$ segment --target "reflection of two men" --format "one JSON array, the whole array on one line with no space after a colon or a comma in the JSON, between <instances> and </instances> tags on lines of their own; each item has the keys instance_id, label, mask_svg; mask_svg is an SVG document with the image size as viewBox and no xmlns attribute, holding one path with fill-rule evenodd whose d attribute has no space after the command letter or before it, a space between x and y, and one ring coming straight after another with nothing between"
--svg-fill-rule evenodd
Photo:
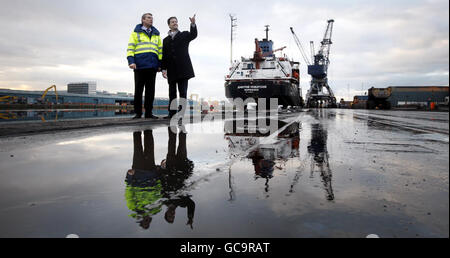
<instances>
[{"instance_id":1,"label":"reflection of two men","mask_svg":"<svg viewBox=\"0 0 450 258\"><path fill-rule=\"evenodd\" d=\"M182 195L175 198L172 198L165 202L165 205L167 205L167 210L165 214L165 220L169 223L173 223L175 219L176 209L178 207L187 208L187 214L188 220L186 224L187 225L189 225L192 230L193 226L193 221L195 209L195 202L187 195Z\"/></svg>"},{"instance_id":2,"label":"reflection of two men","mask_svg":"<svg viewBox=\"0 0 450 258\"><path fill-rule=\"evenodd\" d=\"M161 165L155 165L154 150L154 142L152 130L144 130L144 146L142 146L141 132L133 132L134 151L132 168L127 172L126 179L126 189L125 196L128 208L133 212L130 216L136 219L142 228L148 229L152 220L152 216L158 214L162 209L163 204L167 205L166 218L166 222L173 223L175 216L175 209L178 207L188 207L188 224L192 226L195 208L195 204L188 196L178 195L177 192L183 188L185 180L192 174L193 164L187 157L186 144L186 133L180 131L178 148L176 151L176 143L177 127L169 129L169 143L167 157L161 163Z\"/></svg>"}]
</instances>

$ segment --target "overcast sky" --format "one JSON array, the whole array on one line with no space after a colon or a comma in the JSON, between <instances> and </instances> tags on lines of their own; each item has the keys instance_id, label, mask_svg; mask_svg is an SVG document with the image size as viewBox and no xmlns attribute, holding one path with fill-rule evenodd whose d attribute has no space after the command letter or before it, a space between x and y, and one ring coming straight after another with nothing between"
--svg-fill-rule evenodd
<instances>
[{"instance_id":1,"label":"overcast sky","mask_svg":"<svg viewBox=\"0 0 450 258\"><path fill-rule=\"evenodd\" d=\"M129 36L143 13L153 12L155 26L165 38L168 30L166 19L171 16L178 16L180 30L189 30L189 17L196 14L199 37L190 44L190 54L193 62L196 78L190 80L188 95L196 93L206 98L224 99L224 77L228 71L230 59L230 13L236 15L238 24L234 46L234 59L252 56L254 49L254 38L265 38L264 25L270 25L270 36L276 48L287 46L283 53L301 62L301 84L304 95L309 86L310 77L306 74L306 66L288 28L292 26L309 54L309 40L314 40L317 49L325 31L328 19L335 19L330 58L329 83L338 98L350 99L353 95L362 93L371 86L384 87L395 85L449 85L449 0L366 0L328 1L299 0L293 1L263 0L255 1L231 0L227 1L177 0L166 1L72 0L0 0L0 88L28 90L43 90L55 83L59 90L66 90L67 83L78 81L97 81L97 89L112 92L134 92L133 72L127 66L126 52ZM156 85L156 96L168 97L168 83L158 73Z\"/></svg>"}]
</instances>

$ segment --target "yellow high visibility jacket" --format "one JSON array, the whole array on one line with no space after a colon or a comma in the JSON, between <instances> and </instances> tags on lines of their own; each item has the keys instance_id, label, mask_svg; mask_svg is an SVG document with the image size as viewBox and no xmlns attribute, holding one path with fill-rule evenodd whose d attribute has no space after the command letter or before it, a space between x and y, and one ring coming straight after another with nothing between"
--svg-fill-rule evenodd
<instances>
[{"instance_id":1,"label":"yellow high visibility jacket","mask_svg":"<svg viewBox=\"0 0 450 258\"><path fill-rule=\"evenodd\" d=\"M129 40L127 51L127 57L129 65L135 63L138 69L143 69L152 68L156 69L160 67L160 65L162 58L162 42L159 31L154 27L152 25L150 35L142 29L142 24L138 24L135 29L131 34Z\"/></svg>"}]
</instances>

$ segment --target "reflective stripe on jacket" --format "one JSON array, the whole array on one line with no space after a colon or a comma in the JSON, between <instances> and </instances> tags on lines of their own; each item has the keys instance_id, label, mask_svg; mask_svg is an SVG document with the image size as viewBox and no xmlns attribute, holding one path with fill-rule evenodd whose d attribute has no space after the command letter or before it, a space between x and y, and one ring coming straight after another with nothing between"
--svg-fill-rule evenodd
<instances>
[{"instance_id":1,"label":"reflective stripe on jacket","mask_svg":"<svg viewBox=\"0 0 450 258\"><path fill-rule=\"evenodd\" d=\"M151 26L151 32L149 35L146 31L142 30L142 24L138 24L135 29L130 36L127 51L127 57L129 65L135 63L138 69L152 68L156 69L160 67L160 62L162 59L162 43L159 31L155 27Z\"/></svg>"},{"instance_id":2,"label":"reflective stripe on jacket","mask_svg":"<svg viewBox=\"0 0 450 258\"><path fill-rule=\"evenodd\" d=\"M125 191L125 197L129 211L134 212L128 216L135 218L140 216L155 215L161 211L162 205L159 201L163 197L162 192L162 187L161 182L159 179L153 186L141 187L137 187L130 185L127 183Z\"/></svg>"}]
</instances>

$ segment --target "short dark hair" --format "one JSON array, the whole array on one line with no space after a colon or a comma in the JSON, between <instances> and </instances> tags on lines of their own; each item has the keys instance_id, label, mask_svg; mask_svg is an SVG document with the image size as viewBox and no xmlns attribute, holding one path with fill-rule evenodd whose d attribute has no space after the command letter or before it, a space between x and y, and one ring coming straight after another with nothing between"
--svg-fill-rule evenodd
<instances>
[{"instance_id":1,"label":"short dark hair","mask_svg":"<svg viewBox=\"0 0 450 258\"><path fill-rule=\"evenodd\" d=\"M150 13L144 13L141 18L141 21L143 21L146 15L148 15L152 16L152 14Z\"/></svg>"},{"instance_id":2,"label":"short dark hair","mask_svg":"<svg viewBox=\"0 0 450 258\"><path fill-rule=\"evenodd\" d=\"M171 17L167 20L168 25L170 25L170 20L172 19L176 19L177 21L177 17L173 17L175 16Z\"/></svg>"}]
</instances>

